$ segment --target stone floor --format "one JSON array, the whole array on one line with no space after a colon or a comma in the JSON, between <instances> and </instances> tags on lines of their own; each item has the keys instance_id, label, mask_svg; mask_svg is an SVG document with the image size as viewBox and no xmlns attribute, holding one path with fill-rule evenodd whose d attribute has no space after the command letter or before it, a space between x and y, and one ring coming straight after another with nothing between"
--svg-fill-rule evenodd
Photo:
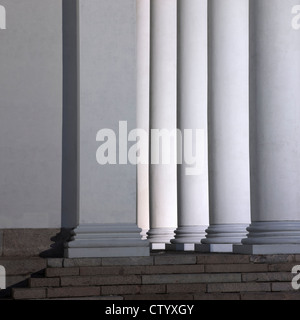
<instances>
[{"instance_id":1,"label":"stone floor","mask_svg":"<svg viewBox=\"0 0 300 320\"><path fill-rule=\"evenodd\" d=\"M292 281L295 276L291 271L295 265L300 265L300 255L271 255L265 256L257 255L217 254L158 252L148 257L106 258L73 259L55 258L0 258L0 264L6 268L7 282L8 289L0 291L3 299L80 299L103 300L244 300L300 300L300 292L292 288Z\"/></svg>"}]
</instances>

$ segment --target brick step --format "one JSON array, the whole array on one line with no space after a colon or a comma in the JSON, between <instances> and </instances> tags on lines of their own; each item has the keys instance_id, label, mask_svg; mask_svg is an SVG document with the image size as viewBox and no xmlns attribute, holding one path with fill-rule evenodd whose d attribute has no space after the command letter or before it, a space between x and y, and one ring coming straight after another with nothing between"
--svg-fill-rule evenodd
<instances>
[{"instance_id":1,"label":"brick step","mask_svg":"<svg viewBox=\"0 0 300 320\"><path fill-rule=\"evenodd\" d=\"M13 299L41 299L81 297L104 296L116 297L120 296L126 299L149 296L154 294L171 295L181 296L180 300L188 297L192 300L206 297L209 299L213 296L228 294L252 292L270 293L284 293L286 296L291 293L300 298L300 292L296 292L291 285L292 274L288 273L276 272L278 273L247 273L247 278L243 280L242 275L229 273L217 274L197 274L193 275L185 274L176 275L172 274L168 275L154 275L154 277L143 281L143 276L135 276L131 275L123 276L77 276L50 278L32 278L30 279L28 288L17 288L13 289Z\"/></svg>"},{"instance_id":2,"label":"brick step","mask_svg":"<svg viewBox=\"0 0 300 320\"><path fill-rule=\"evenodd\" d=\"M295 262L300 262L300 255L245 255L223 254L204 254L188 253L184 254L176 253L170 254L155 254L149 257L107 258L83 258L79 259L59 258L57 259L53 258L47 260L47 267L52 268L63 268L82 267L129 266L151 266L174 265L178 266L183 265L212 265L227 264L225 265L234 264L289 264L287 263L295 264Z\"/></svg>"},{"instance_id":3,"label":"brick step","mask_svg":"<svg viewBox=\"0 0 300 320\"><path fill-rule=\"evenodd\" d=\"M182 274L150 275L152 276L144 275L139 276L135 275L122 275L116 276L112 275L102 276L67 276L48 278L36 278L36 277L29 279L29 287L33 288L44 287L56 287L81 286L94 285L98 286L105 285L124 285L128 284L139 285L154 285L163 283L168 285L177 284L206 283L248 283L252 282L256 283L267 282L278 282L282 283L284 282L291 283L293 276L291 273L285 272L271 272L269 273L221 273L213 274L209 273L189 274Z\"/></svg>"},{"instance_id":4,"label":"brick step","mask_svg":"<svg viewBox=\"0 0 300 320\"><path fill-rule=\"evenodd\" d=\"M104 299L115 300L145 300L149 299L170 300L233 299L279 299L300 299L300 291L295 291L292 287L291 282L294 276L291 272L293 266L300 264L300 255L294 255L254 256L226 254L160 254L149 257L132 258L62 259L53 259L43 260L43 264L32 265L28 262L28 270L38 270L28 281L28 285L24 288L14 288L12 292L13 299L77 299L100 300ZM39 268L44 266L44 270Z\"/></svg>"},{"instance_id":5,"label":"brick step","mask_svg":"<svg viewBox=\"0 0 300 320\"><path fill-rule=\"evenodd\" d=\"M13 299L17 300L38 299L83 298L93 297L98 299L123 300L150 300L148 299L159 300L171 299L178 300L207 300L216 299L220 300L225 299L246 299L253 300L274 298L300 300L300 293L291 289L290 283L218 283L204 285L203 287L198 284L192 284L191 288L178 286L174 285L169 287L165 285L151 286L137 286L133 285L123 286L95 286L73 287L61 287L25 288L13 288Z\"/></svg>"},{"instance_id":6,"label":"brick step","mask_svg":"<svg viewBox=\"0 0 300 320\"><path fill-rule=\"evenodd\" d=\"M45 271L46 277L77 276L116 275L136 275L177 274L181 274L218 273L261 273L265 272L290 271L295 264L289 265L271 265L257 264L259 265L251 264L221 264L219 265L181 265L151 266L133 266L89 267L80 267L58 268L47 268Z\"/></svg>"}]
</instances>

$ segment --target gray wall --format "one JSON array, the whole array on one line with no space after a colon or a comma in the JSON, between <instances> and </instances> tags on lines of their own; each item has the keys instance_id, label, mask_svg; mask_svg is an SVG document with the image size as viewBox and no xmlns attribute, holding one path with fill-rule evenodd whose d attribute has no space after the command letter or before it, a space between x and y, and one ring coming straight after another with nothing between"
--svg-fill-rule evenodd
<instances>
[{"instance_id":1,"label":"gray wall","mask_svg":"<svg viewBox=\"0 0 300 320\"><path fill-rule=\"evenodd\" d=\"M81 15L80 20L80 42L78 44L76 0L1 0L0 4L6 7L7 15L7 29L0 31L0 229L15 228L73 228L80 222L113 223L136 222L136 168L131 165L120 165L100 166L96 160L96 151L100 144L95 138L99 129L110 128L118 132L119 121L128 120L128 131L136 127L136 15L135 0L80 0ZM78 67L78 48L80 48L80 71ZM80 124L77 120L80 112Z\"/></svg>"},{"instance_id":2,"label":"gray wall","mask_svg":"<svg viewBox=\"0 0 300 320\"><path fill-rule=\"evenodd\" d=\"M7 13L7 30L0 30L0 199L0 228L55 228L61 226L61 175L62 141L62 0L1 0L1 5L5 6Z\"/></svg>"},{"instance_id":3,"label":"gray wall","mask_svg":"<svg viewBox=\"0 0 300 320\"><path fill-rule=\"evenodd\" d=\"M119 121L128 120L128 131L136 127L136 13L135 0L80 0L79 4L80 16L80 102L80 170L79 201L80 223L136 223L136 167L132 165L109 165L101 166L96 161L96 151L102 143L96 141L96 134L100 129L109 128L118 133Z\"/></svg>"}]
</instances>

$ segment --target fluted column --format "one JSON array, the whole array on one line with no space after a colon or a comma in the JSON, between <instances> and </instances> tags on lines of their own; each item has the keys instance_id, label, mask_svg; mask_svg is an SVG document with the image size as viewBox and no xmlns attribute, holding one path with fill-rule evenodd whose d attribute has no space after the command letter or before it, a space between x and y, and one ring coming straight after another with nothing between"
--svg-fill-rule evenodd
<instances>
[{"instance_id":1,"label":"fluted column","mask_svg":"<svg viewBox=\"0 0 300 320\"><path fill-rule=\"evenodd\" d=\"M176 126L176 43L177 31L176 27L177 15L177 0L151 0L151 8L150 75L150 111L151 145L150 188L150 230L148 233L148 239L152 244L152 249L164 249L166 244L174 237L174 231L177 226L177 215L176 158L176 139L172 138L167 141L161 149L165 160L163 164L162 157L158 157L158 148L159 140L157 134L159 129L162 134L175 132ZM156 134L156 139L152 133Z\"/></svg>"},{"instance_id":2,"label":"fluted column","mask_svg":"<svg viewBox=\"0 0 300 320\"><path fill-rule=\"evenodd\" d=\"M246 234L246 228L250 221L250 193L249 160L249 40L249 0L210 0L208 9L209 15L209 98L208 108L209 138L209 185L210 207L210 225L208 229L206 238L201 242L207 246L199 246L198 250L221 251L232 251L233 244L240 243Z\"/></svg>"},{"instance_id":3,"label":"fluted column","mask_svg":"<svg viewBox=\"0 0 300 320\"><path fill-rule=\"evenodd\" d=\"M177 88L178 106L178 128L181 129L183 146L182 164L178 166L178 227L175 233L175 239L171 241L173 245L176 249L193 250L195 243L199 243L205 236L205 231L208 225L208 181L207 158L207 0L178 0L178 33L177 37L178 45L178 84ZM188 143L193 147L190 151L188 148ZM194 157L193 161L189 161L191 156Z\"/></svg>"},{"instance_id":4,"label":"fluted column","mask_svg":"<svg viewBox=\"0 0 300 320\"><path fill-rule=\"evenodd\" d=\"M149 106L150 98L149 96L150 92L149 88L150 72L150 0L137 0L137 128L142 129L149 134ZM137 166L137 213L138 225L142 230L142 236L146 238L146 234L149 229L149 163L139 163ZM149 140L147 140L144 150L149 150Z\"/></svg>"},{"instance_id":5,"label":"fluted column","mask_svg":"<svg viewBox=\"0 0 300 320\"><path fill-rule=\"evenodd\" d=\"M260 254L300 253L300 128L299 124L300 114L299 102L300 98L300 32L293 22L297 12L293 11L296 2L292 0L252 0L250 2L251 50L251 163L252 207L252 223L248 229L249 233L248 237L241 242L245 245L234 248L236 252Z\"/></svg>"}]
</instances>

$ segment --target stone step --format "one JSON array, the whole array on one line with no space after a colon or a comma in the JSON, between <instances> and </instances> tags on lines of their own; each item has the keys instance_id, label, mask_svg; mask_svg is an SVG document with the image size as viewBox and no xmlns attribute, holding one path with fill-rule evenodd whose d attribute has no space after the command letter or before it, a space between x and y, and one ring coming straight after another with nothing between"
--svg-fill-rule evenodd
<instances>
[{"instance_id":1,"label":"stone step","mask_svg":"<svg viewBox=\"0 0 300 320\"><path fill-rule=\"evenodd\" d=\"M282 264L300 262L300 255L256 255L210 254L187 253L185 254L180 253L162 254L157 253L149 257L100 258L84 258L80 259L58 258L51 258L47 260L47 268L56 268L83 267L116 266L149 266L174 265L178 266L183 265L193 265L198 264L202 265L235 264Z\"/></svg>"},{"instance_id":2,"label":"stone step","mask_svg":"<svg viewBox=\"0 0 300 320\"><path fill-rule=\"evenodd\" d=\"M86 277L68 277L67 283L65 277L59 278L39 278L30 279L30 284L29 288L13 288L13 299L31 299L85 297L98 296L109 296L114 297L121 296L125 299L136 296L144 297L147 295L180 295L182 300L189 295L191 300L207 297L209 299L214 296L232 294L241 294L254 292L267 293L277 293L277 296L281 296L285 297L293 293L293 299L300 298L300 291L295 291L292 287L290 281L246 282L225 282L229 274L222 274L220 278L208 278L208 281L200 280L200 282L192 282L181 281L184 283L174 283L165 281L155 284L143 284L138 281L136 277L125 277L113 281L107 276L108 280L104 281L102 277L89 277L87 280ZM251 294L243 298L247 297L251 298Z\"/></svg>"},{"instance_id":3,"label":"stone step","mask_svg":"<svg viewBox=\"0 0 300 320\"><path fill-rule=\"evenodd\" d=\"M253 289L262 289L253 285L249 286L245 286L242 292L230 292L194 292L190 293L186 292L157 293L145 292L134 293L134 290L127 294L122 293L111 295L105 295L103 291L101 295L101 287L86 287L52 288L17 288L13 289L13 299L18 300L35 300L54 299L56 300L63 299L98 300L161 300L219 300L300 300L300 296L299 292L287 291L278 292L266 291L256 291Z\"/></svg>"},{"instance_id":4,"label":"stone step","mask_svg":"<svg viewBox=\"0 0 300 320\"><path fill-rule=\"evenodd\" d=\"M249 273L263 275L269 274L272 275L280 272L283 274L290 273L295 263L290 264L256 264L251 263L247 264L220 264L212 265L214 264L202 265L198 264L192 265L172 265L150 266L104 266L84 267L48 268L45 269L45 275L49 278L53 277L74 276L99 276L112 275L116 276L121 275L146 275L183 274L200 274L205 273L209 274L230 273L240 273L246 278L246 274Z\"/></svg>"},{"instance_id":5,"label":"stone step","mask_svg":"<svg viewBox=\"0 0 300 320\"><path fill-rule=\"evenodd\" d=\"M255 256L226 254L178 254L157 254L149 257L80 259L41 259L15 260L5 265L14 267L9 270L11 275L18 276L18 272L33 272L25 288L13 288L12 297L17 300L24 299L77 299L100 300L104 299L143 300L195 300L232 299L236 300L269 299L296 300L300 299L300 292L293 289L291 283L294 276L291 272L293 266L300 264L300 255ZM16 266L15 263L20 261L20 265Z\"/></svg>"}]
</instances>

